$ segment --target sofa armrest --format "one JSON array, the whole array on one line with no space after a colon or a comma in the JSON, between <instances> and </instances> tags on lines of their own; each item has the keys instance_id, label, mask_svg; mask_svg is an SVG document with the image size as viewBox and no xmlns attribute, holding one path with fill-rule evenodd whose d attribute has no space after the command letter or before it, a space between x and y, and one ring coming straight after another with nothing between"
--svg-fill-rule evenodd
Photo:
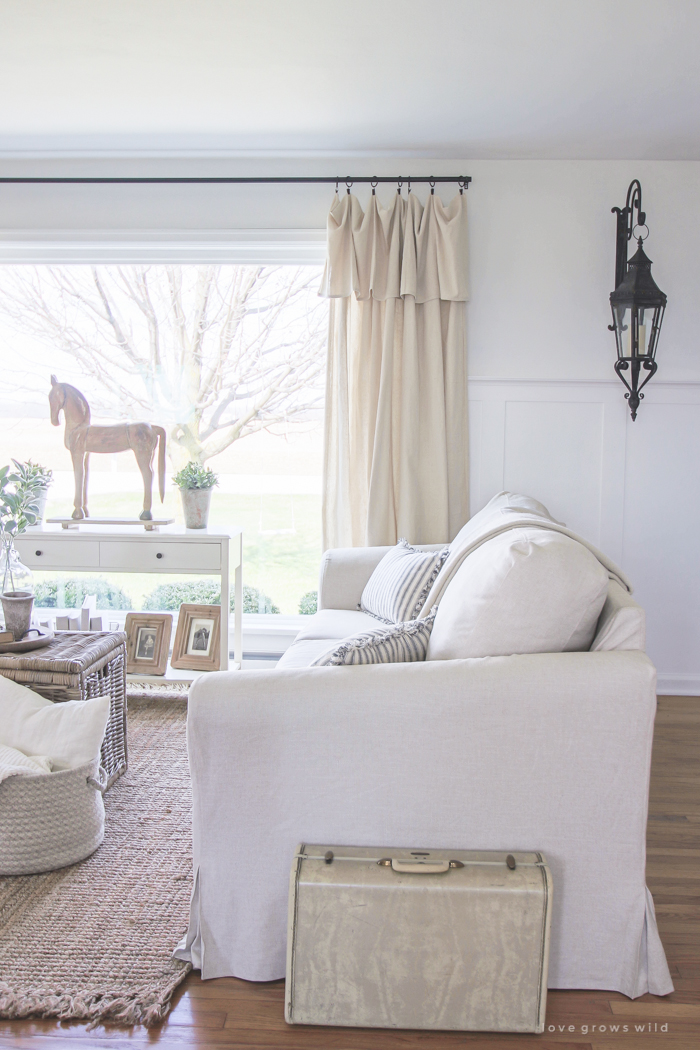
<instances>
[{"instance_id":1,"label":"sofa armrest","mask_svg":"<svg viewBox=\"0 0 700 1050\"><path fill-rule=\"evenodd\" d=\"M374 570L384 556L391 550L391 545L370 547L340 548L330 549L324 552L320 566L318 609L337 609L356 610L359 606L363 590ZM427 551L441 550L446 544L415 545L417 549Z\"/></svg>"}]
</instances>

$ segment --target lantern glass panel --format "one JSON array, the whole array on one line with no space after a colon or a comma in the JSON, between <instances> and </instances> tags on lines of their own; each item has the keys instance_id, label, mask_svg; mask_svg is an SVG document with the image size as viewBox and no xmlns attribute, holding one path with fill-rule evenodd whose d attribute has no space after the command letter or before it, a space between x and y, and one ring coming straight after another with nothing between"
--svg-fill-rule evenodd
<instances>
[{"instance_id":1,"label":"lantern glass panel","mask_svg":"<svg viewBox=\"0 0 700 1050\"><path fill-rule=\"evenodd\" d=\"M613 307L613 316L617 346L618 357L627 359L632 356L631 347L632 323L632 317L631 308L626 305L619 304Z\"/></svg>"}]
</instances>

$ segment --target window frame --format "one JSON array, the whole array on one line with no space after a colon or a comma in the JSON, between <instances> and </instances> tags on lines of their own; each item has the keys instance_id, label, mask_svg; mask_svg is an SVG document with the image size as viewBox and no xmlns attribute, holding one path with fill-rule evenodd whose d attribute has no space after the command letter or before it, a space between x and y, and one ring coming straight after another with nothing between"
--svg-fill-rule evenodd
<instances>
[{"instance_id":1,"label":"window frame","mask_svg":"<svg viewBox=\"0 0 700 1050\"><path fill-rule=\"evenodd\" d=\"M211 263L246 265L322 265L325 261L326 229L231 229L227 230L141 229L25 229L7 230L0 232L0 265L30 265L158 263L202 264ZM287 649L300 629L308 622L308 616L284 614L243 614L244 657L272 661ZM257 648L246 649L246 636ZM231 625L229 647L233 648L233 625Z\"/></svg>"}]
</instances>

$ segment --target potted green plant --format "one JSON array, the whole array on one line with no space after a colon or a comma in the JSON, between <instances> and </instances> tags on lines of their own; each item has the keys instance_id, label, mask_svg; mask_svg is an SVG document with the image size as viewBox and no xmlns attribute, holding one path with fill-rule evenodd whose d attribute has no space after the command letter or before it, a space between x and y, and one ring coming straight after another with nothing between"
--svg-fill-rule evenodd
<instances>
[{"instance_id":1,"label":"potted green plant","mask_svg":"<svg viewBox=\"0 0 700 1050\"><path fill-rule=\"evenodd\" d=\"M6 628L12 631L15 640L20 640L29 630L33 600L33 579L31 571L22 563L14 546L14 539L30 526L36 524L41 486L36 476L31 474L26 465L13 460L16 469L11 470L9 465L0 468L0 576L2 582L2 592L0 596L3 607Z\"/></svg>"},{"instance_id":2,"label":"potted green plant","mask_svg":"<svg viewBox=\"0 0 700 1050\"><path fill-rule=\"evenodd\" d=\"M52 470L27 459L26 463L22 464L26 471L29 480L37 483L39 490L37 520L36 524L41 524L44 518L49 488L53 480L53 474ZM13 461L18 466L17 461Z\"/></svg>"},{"instance_id":3,"label":"potted green plant","mask_svg":"<svg viewBox=\"0 0 700 1050\"><path fill-rule=\"evenodd\" d=\"M173 482L180 489L186 528L198 529L207 528L212 488L218 484L218 476L211 470L191 460L187 465L174 475Z\"/></svg>"}]
</instances>

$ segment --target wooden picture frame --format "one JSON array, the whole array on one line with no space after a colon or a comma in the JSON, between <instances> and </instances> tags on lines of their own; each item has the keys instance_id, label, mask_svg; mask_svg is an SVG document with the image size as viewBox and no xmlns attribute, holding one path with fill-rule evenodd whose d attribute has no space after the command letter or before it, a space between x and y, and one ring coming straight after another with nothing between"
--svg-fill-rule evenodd
<instances>
[{"instance_id":1,"label":"wooden picture frame","mask_svg":"<svg viewBox=\"0 0 700 1050\"><path fill-rule=\"evenodd\" d=\"M220 647L221 605L209 605L181 604L179 612L179 616L171 660L171 667L178 669L209 671L219 670L221 657Z\"/></svg>"},{"instance_id":2,"label":"wooden picture frame","mask_svg":"<svg viewBox=\"0 0 700 1050\"><path fill-rule=\"evenodd\" d=\"M140 673L152 675L164 675L167 667L173 618L172 613L127 613L125 627L127 638L127 673Z\"/></svg>"}]
</instances>

